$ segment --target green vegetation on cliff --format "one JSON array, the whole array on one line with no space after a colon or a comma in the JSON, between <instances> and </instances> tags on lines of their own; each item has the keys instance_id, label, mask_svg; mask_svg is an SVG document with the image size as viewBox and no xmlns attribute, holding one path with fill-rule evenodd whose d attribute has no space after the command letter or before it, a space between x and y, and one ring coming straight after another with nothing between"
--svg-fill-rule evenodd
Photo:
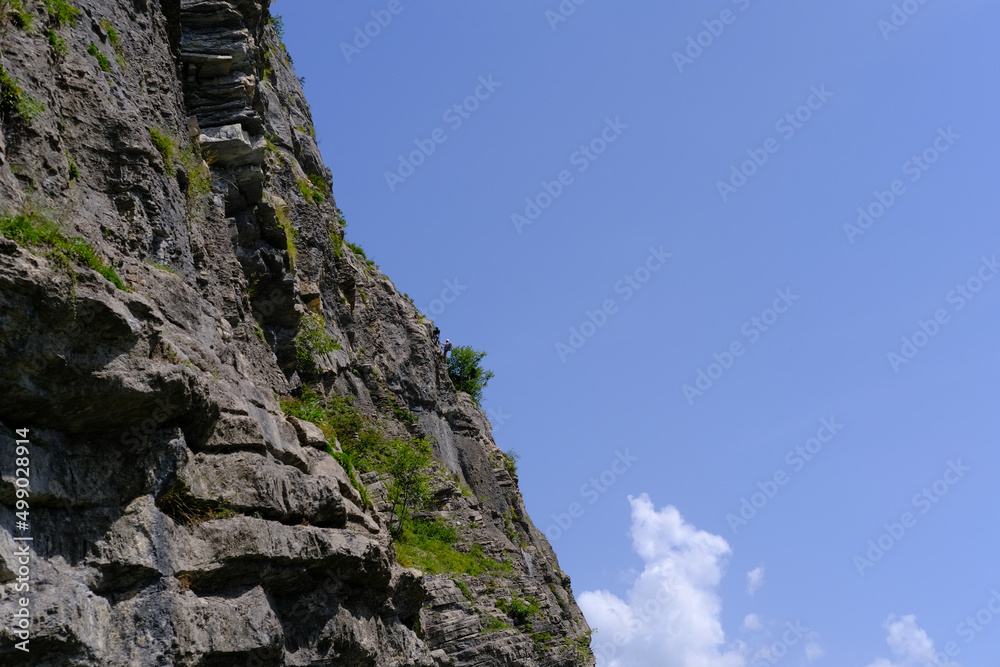
<instances>
[{"instance_id":1,"label":"green vegetation on cliff","mask_svg":"<svg viewBox=\"0 0 1000 667\"><path fill-rule=\"evenodd\" d=\"M68 269L71 260L95 270L121 290L128 291L111 265L97 254L93 247L80 237L66 237L57 226L37 212L31 211L12 216L0 216L0 235L11 239L29 250L44 249L47 256Z\"/></svg>"},{"instance_id":2,"label":"green vegetation on cliff","mask_svg":"<svg viewBox=\"0 0 1000 667\"><path fill-rule=\"evenodd\" d=\"M30 124L34 119L44 111L44 105L37 99L32 96L23 89L17 80L12 77L0 65L0 119L7 123L19 120L26 124Z\"/></svg>"},{"instance_id":3,"label":"green vegetation on cliff","mask_svg":"<svg viewBox=\"0 0 1000 667\"><path fill-rule=\"evenodd\" d=\"M430 439L421 437L404 440L385 436L375 420L364 415L352 405L352 397L333 396L326 398L307 388L300 396L281 399L280 404L285 413L317 425L330 443L340 442L343 452L337 454L331 445L328 450L344 467L364 497L368 492L357 480L355 472L377 472L386 484L388 501L390 505L390 529L396 542L397 560L406 567L415 567L427 573L460 573L475 576L485 573L512 572L512 566L486 556L478 544L464 551L458 548L459 535L453 526L442 520L433 521L414 516L414 512L426 509L430 501L429 485L435 475ZM390 403L395 416L402 412L393 399ZM403 423L413 423L407 418Z\"/></svg>"},{"instance_id":4,"label":"green vegetation on cliff","mask_svg":"<svg viewBox=\"0 0 1000 667\"><path fill-rule=\"evenodd\" d=\"M318 372L317 357L341 349L339 342L329 336L326 330L326 321L320 313L308 312L301 318L298 332L295 338L296 353L300 368L307 373L314 373Z\"/></svg>"},{"instance_id":5,"label":"green vegetation on cliff","mask_svg":"<svg viewBox=\"0 0 1000 667\"><path fill-rule=\"evenodd\" d=\"M486 556L478 544L473 545L466 553L455 548L458 537L456 530L444 520L417 519L406 524L396 544L397 560L406 567L414 567L428 574L458 573L476 576L486 573L500 574L512 572L514 568L508 563L502 563Z\"/></svg>"},{"instance_id":6,"label":"green vegetation on cliff","mask_svg":"<svg viewBox=\"0 0 1000 667\"><path fill-rule=\"evenodd\" d=\"M484 369L480 363L487 352L478 351L469 346L458 346L453 348L448 359L448 368L449 374L457 390L468 393L477 406L481 403L483 390L494 375L492 371Z\"/></svg>"}]
</instances>

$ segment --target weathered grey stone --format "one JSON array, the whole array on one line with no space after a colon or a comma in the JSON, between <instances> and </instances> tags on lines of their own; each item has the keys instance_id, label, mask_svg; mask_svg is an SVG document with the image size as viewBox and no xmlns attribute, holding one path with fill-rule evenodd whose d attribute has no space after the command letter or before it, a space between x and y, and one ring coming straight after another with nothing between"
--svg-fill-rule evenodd
<instances>
[{"instance_id":1,"label":"weathered grey stone","mask_svg":"<svg viewBox=\"0 0 1000 667\"><path fill-rule=\"evenodd\" d=\"M294 427L298 436L301 445L313 447L325 451L327 446L327 440L321 429L313 423L292 416L287 419Z\"/></svg>"},{"instance_id":2,"label":"weathered grey stone","mask_svg":"<svg viewBox=\"0 0 1000 667\"><path fill-rule=\"evenodd\" d=\"M267 457L252 453L242 453L211 455L199 453L191 458L178 472L178 479L188 487L192 497L207 500L220 500L236 511L245 514L259 514L268 519L297 523L304 519L313 525L343 527L347 521L345 505L336 479L306 474L291 466L277 465Z\"/></svg>"},{"instance_id":3,"label":"weathered grey stone","mask_svg":"<svg viewBox=\"0 0 1000 667\"><path fill-rule=\"evenodd\" d=\"M181 57L182 61L197 66L197 76L200 78L209 78L228 75L232 66L233 61L233 57L229 55L220 55L182 52Z\"/></svg>"},{"instance_id":4,"label":"weathered grey stone","mask_svg":"<svg viewBox=\"0 0 1000 667\"><path fill-rule=\"evenodd\" d=\"M233 179L246 201L251 203L255 203L260 200L263 192L264 175L261 167L254 165L242 165L233 170Z\"/></svg>"},{"instance_id":5,"label":"weathered grey stone","mask_svg":"<svg viewBox=\"0 0 1000 667\"><path fill-rule=\"evenodd\" d=\"M248 165L260 165L263 161L266 144L262 136L251 142L251 136L237 124L220 127L203 128L200 138L203 153L210 164L217 164L233 167Z\"/></svg>"},{"instance_id":6,"label":"weathered grey stone","mask_svg":"<svg viewBox=\"0 0 1000 667\"><path fill-rule=\"evenodd\" d=\"M482 629L481 623L477 615L460 610L437 612L431 616L434 621L428 621L428 642L435 647L447 643L469 638L478 635Z\"/></svg>"},{"instance_id":7,"label":"weathered grey stone","mask_svg":"<svg viewBox=\"0 0 1000 667\"><path fill-rule=\"evenodd\" d=\"M482 411L452 387L432 323L421 320L391 281L341 245L335 202L328 188L323 202L305 199L297 186L300 176L333 178L321 158L300 84L268 19L268 0L182 0L175 2L88 0L79 7L89 16L112 18L128 57L128 68L102 72L84 52L93 24L63 27L70 54L57 60L39 34L13 30L4 36L4 68L48 107L25 132L0 127L0 199L13 209L30 200L114 266L126 292L92 269L0 240L0 461L16 458L14 428L31 428L32 666L41 667L116 665L421 665L566 667L594 662L573 649L589 630L551 547L529 518ZM477 577L455 572L430 577L396 563L386 474L368 473L366 492L329 453L316 426L284 418L278 401L306 385L318 392L353 396L355 408L379 423L388 438L434 437L433 499L416 517L450 522L460 551L478 548L510 569ZM16 581L16 479L3 467L0 495L0 664L25 664L14 647L12 582ZM304 364L296 339L304 313L319 312L341 349ZM531 597L542 611L531 619L532 632L553 636L539 644L495 603L515 596ZM172 157L156 150L148 130L153 123L178 149ZM191 147L214 160L194 168L181 155ZM482 622L498 616L512 628L483 633ZM80 166L80 176L70 184L66 153ZM419 416L414 425L400 409ZM16 176L6 164L24 166Z\"/></svg>"},{"instance_id":8,"label":"weathered grey stone","mask_svg":"<svg viewBox=\"0 0 1000 667\"><path fill-rule=\"evenodd\" d=\"M180 658L182 664L204 664L211 660L243 661L268 654L270 649L280 646L283 640L283 634L279 620L271 607L264 591L259 585L237 596L229 595L222 597L198 597L189 591L180 597L175 622L178 642L181 647Z\"/></svg>"}]
</instances>

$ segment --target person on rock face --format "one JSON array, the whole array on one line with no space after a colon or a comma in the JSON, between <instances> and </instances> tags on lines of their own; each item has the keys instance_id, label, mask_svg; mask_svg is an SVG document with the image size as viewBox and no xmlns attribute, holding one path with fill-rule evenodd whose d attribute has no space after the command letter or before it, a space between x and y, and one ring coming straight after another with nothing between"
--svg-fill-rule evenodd
<instances>
[{"instance_id":1,"label":"person on rock face","mask_svg":"<svg viewBox=\"0 0 1000 667\"><path fill-rule=\"evenodd\" d=\"M442 355L447 359L448 352L452 349L452 345L449 339L446 339L445 343L442 346Z\"/></svg>"}]
</instances>

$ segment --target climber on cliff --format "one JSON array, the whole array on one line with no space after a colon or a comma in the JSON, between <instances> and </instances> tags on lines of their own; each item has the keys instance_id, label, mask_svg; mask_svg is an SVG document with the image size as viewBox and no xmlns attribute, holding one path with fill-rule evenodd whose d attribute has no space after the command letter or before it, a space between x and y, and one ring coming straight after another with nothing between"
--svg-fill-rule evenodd
<instances>
[{"instance_id":1,"label":"climber on cliff","mask_svg":"<svg viewBox=\"0 0 1000 667\"><path fill-rule=\"evenodd\" d=\"M452 349L452 345L449 339L446 339L445 343L442 346L442 353L443 357L447 358L448 352Z\"/></svg>"}]
</instances>

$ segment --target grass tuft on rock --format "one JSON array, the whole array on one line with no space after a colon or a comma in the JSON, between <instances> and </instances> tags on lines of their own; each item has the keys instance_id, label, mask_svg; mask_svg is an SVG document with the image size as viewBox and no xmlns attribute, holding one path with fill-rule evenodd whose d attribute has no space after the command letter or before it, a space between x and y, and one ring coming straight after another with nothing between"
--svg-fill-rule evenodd
<instances>
[{"instance_id":1,"label":"grass tuft on rock","mask_svg":"<svg viewBox=\"0 0 1000 667\"><path fill-rule=\"evenodd\" d=\"M19 120L28 125L39 115L43 112L45 107L40 101L24 91L18 81L8 74L0 64L0 117L6 122L13 122Z\"/></svg>"},{"instance_id":2,"label":"grass tuft on rock","mask_svg":"<svg viewBox=\"0 0 1000 667\"><path fill-rule=\"evenodd\" d=\"M122 49L120 37L115 29L108 20L102 19L99 23L100 27L106 32L109 41L115 53L115 57L116 61L123 70L126 66L126 60Z\"/></svg>"},{"instance_id":3,"label":"grass tuft on rock","mask_svg":"<svg viewBox=\"0 0 1000 667\"><path fill-rule=\"evenodd\" d=\"M164 161L166 169L168 173L173 171L173 161L176 157L177 151L175 143L171 137L166 133L155 127L149 127L150 138L154 146L161 155Z\"/></svg>"},{"instance_id":4,"label":"grass tuft on rock","mask_svg":"<svg viewBox=\"0 0 1000 667\"><path fill-rule=\"evenodd\" d=\"M111 72L110 60L102 54L94 42L90 42L87 52L97 60L100 67L104 72Z\"/></svg>"},{"instance_id":5,"label":"grass tuft on rock","mask_svg":"<svg viewBox=\"0 0 1000 667\"><path fill-rule=\"evenodd\" d=\"M67 55L68 49L65 41L52 29L47 30L47 39L58 57L64 57Z\"/></svg>"},{"instance_id":6,"label":"grass tuft on rock","mask_svg":"<svg viewBox=\"0 0 1000 667\"><path fill-rule=\"evenodd\" d=\"M309 202L319 205L325 201L325 196L320 186L313 182L312 178L320 178L314 175L309 178L304 178L298 177L297 182L298 186L303 197Z\"/></svg>"},{"instance_id":7,"label":"grass tuft on rock","mask_svg":"<svg viewBox=\"0 0 1000 667\"><path fill-rule=\"evenodd\" d=\"M400 537L396 544L397 561L405 567L414 567L428 574L456 573L477 576L484 574L499 574L512 572L514 568L508 563L502 563L486 556L478 544L472 546L467 553L460 551L455 547L457 536L455 529L440 519L432 521L418 518L405 523Z\"/></svg>"},{"instance_id":8,"label":"grass tuft on rock","mask_svg":"<svg viewBox=\"0 0 1000 667\"><path fill-rule=\"evenodd\" d=\"M30 30L32 25L32 17L30 11L27 6L29 0L0 0L0 21L8 19L17 27L25 31Z\"/></svg>"},{"instance_id":9,"label":"grass tuft on rock","mask_svg":"<svg viewBox=\"0 0 1000 667\"><path fill-rule=\"evenodd\" d=\"M75 25L82 13L66 0L43 0L49 17L56 27L62 27L68 25Z\"/></svg>"},{"instance_id":10,"label":"grass tuft on rock","mask_svg":"<svg viewBox=\"0 0 1000 667\"><path fill-rule=\"evenodd\" d=\"M128 291L112 266L97 254L93 247L80 237L66 237L56 225L36 212L27 212L17 215L0 216L0 235L9 238L29 250L44 249L49 257L64 265L71 260L95 270L120 290Z\"/></svg>"},{"instance_id":11,"label":"grass tuft on rock","mask_svg":"<svg viewBox=\"0 0 1000 667\"><path fill-rule=\"evenodd\" d=\"M240 514L232 509L226 502L219 500L208 500L196 498L190 495L190 489L184 484L177 482L155 501L156 506L163 512L180 524L191 526L210 520L232 518Z\"/></svg>"}]
</instances>

